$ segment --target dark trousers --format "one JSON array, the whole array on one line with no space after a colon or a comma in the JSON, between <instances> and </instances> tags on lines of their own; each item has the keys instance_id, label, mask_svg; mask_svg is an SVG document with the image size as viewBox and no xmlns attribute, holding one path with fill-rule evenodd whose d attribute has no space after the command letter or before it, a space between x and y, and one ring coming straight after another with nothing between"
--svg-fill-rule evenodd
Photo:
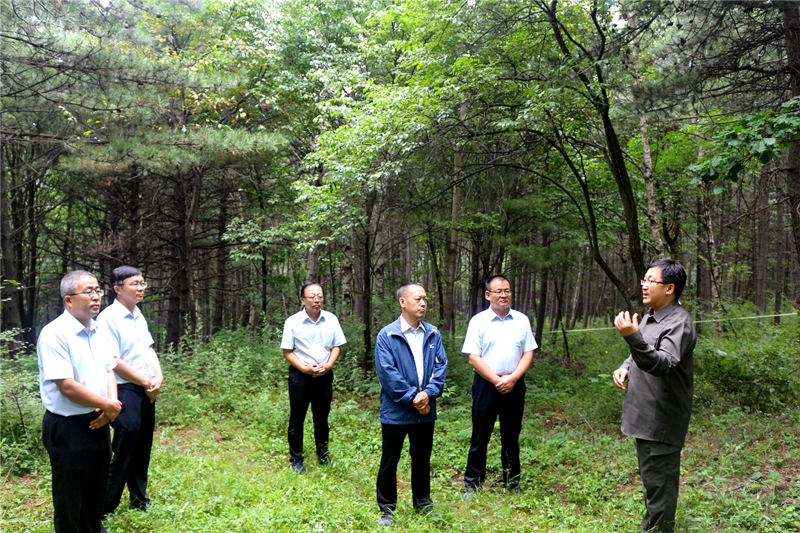
<instances>
[{"instance_id":1,"label":"dark trousers","mask_svg":"<svg viewBox=\"0 0 800 533\"><path fill-rule=\"evenodd\" d=\"M328 457L329 427L328 420L332 399L333 372L331 371L320 377L315 377L301 372L292 366L289 370L289 387L290 413L288 433L288 440L290 452L290 459L292 463L303 461L304 420L310 404L312 411L317 458L321 460Z\"/></svg>"},{"instance_id":2,"label":"dark trousers","mask_svg":"<svg viewBox=\"0 0 800 533\"><path fill-rule=\"evenodd\" d=\"M112 424L114 431L112 444L113 458L110 464L108 488L103 511L107 514L114 512L119 505L124 487L128 486L131 508L146 509L149 505L149 498L146 492L148 473L155 423L155 402L151 403L143 387L127 383L118 386L118 397L123 406L122 411Z\"/></svg>"},{"instance_id":3,"label":"dark trousers","mask_svg":"<svg viewBox=\"0 0 800 533\"><path fill-rule=\"evenodd\" d=\"M646 506L646 510L642 523L642 532L648 532L673 533L676 513L679 487L680 463L680 451L659 455L658 444L646 440L636 439L638 461L640 474L643 484L643 494Z\"/></svg>"},{"instance_id":4,"label":"dark trousers","mask_svg":"<svg viewBox=\"0 0 800 533\"><path fill-rule=\"evenodd\" d=\"M376 484L378 505L383 513L393 513L396 507L397 499L397 486L396 473L406 435L409 440L409 453L411 460L411 479L412 499L414 508L421 509L431 508L432 504L430 496L430 460L433 446L434 422L403 425L382 424L382 455Z\"/></svg>"},{"instance_id":5,"label":"dark trousers","mask_svg":"<svg viewBox=\"0 0 800 533\"><path fill-rule=\"evenodd\" d=\"M42 433L43 443L49 455L52 472L52 493L54 512L54 528L56 533L98 533L102 531L103 503L106 493L110 456L110 435L108 425L92 431L88 424L99 415L94 412L88 414L65 417L46 411L42 425Z\"/></svg>"},{"instance_id":6,"label":"dark trousers","mask_svg":"<svg viewBox=\"0 0 800 533\"><path fill-rule=\"evenodd\" d=\"M493 384L475 373L472 389L473 404L472 409L473 428L464 481L466 487L472 489L482 486L486 477L487 448L498 416L500 421L501 455L504 482L511 488L519 485L521 472L519 438L521 432L526 388L523 378L517 381L513 390L507 394L500 394Z\"/></svg>"}]
</instances>

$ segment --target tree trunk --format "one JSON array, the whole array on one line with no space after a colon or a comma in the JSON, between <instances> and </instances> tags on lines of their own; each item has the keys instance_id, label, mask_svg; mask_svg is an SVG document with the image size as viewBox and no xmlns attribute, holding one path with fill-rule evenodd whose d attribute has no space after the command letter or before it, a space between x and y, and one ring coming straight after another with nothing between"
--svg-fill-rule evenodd
<instances>
[{"instance_id":1,"label":"tree trunk","mask_svg":"<svg viewBox=\"0 0 800 533\"><path fill-rule=\"evenodd\" d=\"M14 273L15 257L15 249L11 223L9 198L11 189L5 164L4 153L0 159L0 244L2 251L2 270L0 299L3 303L0 307L0 330L5 331L21 328L20 306L18 300L22 298L23 294L18 288L19 279L15 279Z\"/></svg>"},{"instance_id":2,"label":"tree trunk","mask_svg":"<svg viewBox=\"0 0 800 533\"><path fill-rule=\"evenodd\" d=\"M216 333L222 329L224 324L224 319L227 271L227 266L228 258L227 247L223 246L217 253L217 267L215 289L213 294L214 300L214 309L212 323L212 333ZM218 240L221 244L223 242L222 237L225 233L227 225L227 215L228 197L227 193L223 192L221 199L217 221Z\"/></svg>"},{"instance_id":3,"label":"tree trunk","mask_svg":"<svg viewBox=\"0 0 800 533\"><path fill-rule=\"evenodd\" d=\"M354 277L352 257L352 242L350 237L347 237L343 243L342 256L341 279L342 305L341 314L343 318L348 318L353 316L353 297Z\"/></svg>"},{"instance_id":4,"label":"tree trunk","mask_svg":"<svg viewBox=\"0 0 800 533\"><path fill-rule=\"evenodd\" d=\"M452 335L455 334L455 304L454 291L456 280L456 268L458 256L458 244L459 236L458 225L461 207L461 182L463 174L463 143L458 142L455 147L452 195L450 223L450 232L446 252L444 310L444 321L443 330ZM459 117L462 122L466 119L467 109L467 100L462 98L459 110Z\"/></svg>"},{"instance_id":5,"label":"tree trunk","mask_svg":"<svg viewBox=\"0 0 800 533\"><path fill-rule=\"evenodd\" d=\"M702 209L702 220L708 252L708 269L711 276L711 293L712 315L714 330L717 335L722 334L722 329L720 319L720 311L721 303L719 287L720 275L720 271L716 255L716 246L714 236L711 203L709 196L709 185L703 185L703 190L701 195Z\"/></svg>"},{"instance_id":6,"label":"tree trunk","mask_svg":"<svg viewBox=\"0 0 800 533\"><path fill-rule=\"evenodd\" d=\"M761 167L760 175L756 183L757 191L756 191L754 235L753 280L753 302L760 313L766 313L767 272L770 244L770 183L774 165L768 164Z\"/></svg>"},{"instance_id":7,"label":"tree trunk","mask_svg":"<svg viewBox=\"0 0 800 533\"><path fill-rule=\"evenodd\" d=\"M788 69L790 76L790 86L792 96L800 96L800 8L796 2L787 1L780 4L783 23L786 33L786 46ZM789 199L792 227L796 253L800 256L800 141L795 141L788 151L788 164L785 178L786 182L786 188ZM795 302L800 306L800 286L795 286Z\"/></svg>"},{"instance_id":8,"label":"tree trunk","mask_svg":"<svg viewBox=\"0 0 800 533\"><path fill-rule=\"evenodd\" d=\"M657 211L654 185L652 155L648 135L647 115L644 103L640 102L643 85L640 68L640 59L638 51L640 47L640 36L637 35L630 48L632 59L634 83L634 97L639 117L639 122L642 145L643 165L643 173L647 202L647 216L655 254L659 259L664 257L665 248L660 231L660 223ZM634 28L636 23L633 11L629 11L629 20Z\"/></svg>"}]
</instances>

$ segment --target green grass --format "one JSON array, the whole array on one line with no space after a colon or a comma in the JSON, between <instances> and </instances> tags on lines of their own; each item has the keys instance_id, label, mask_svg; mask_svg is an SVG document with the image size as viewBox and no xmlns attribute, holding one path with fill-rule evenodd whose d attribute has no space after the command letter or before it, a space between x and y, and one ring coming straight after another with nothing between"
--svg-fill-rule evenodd
<instances>
[{"instance_id":1,"label":"green grass","mask_svg":"<svg viewBox=\"0 0 800 533\"><path fill-rule=\"evenodd\" d=\"M338 377L331 419L333 468L307 461L308 474L300 477L289 470L286 437L288 410L284 362L272 342L228 332L210 344L194 346L194 352L163 357L168 377L158 408L158 424L148 487L154 506L145 513L122 506L108 527L109 533L236 532L324 532L377 531L378 510L375 501L375 477L380 455L380 428L374 382ZM621 362L623 347L616 337L604 334L572 340L569 365L555 363L556 356L537 361L528 376L527 412L522 432L523 495L505 494L500 486L499 439L490 443L488 487L468 502L461 501L461 482L470 436L469 367L453 349L447 394L440 404L432 461L434 514L422 517L411 510L408 457L399 464L399 506L392 532L430 532L635 532L643 509L633 441L621 435L618 428L623 393L610 384L610 372ZM703 389L684 450L678 532L800 532L800 408L786 400L764 412L739 403L735 394L724 395L710 381ZM10 466L12 420L3 421L3 482L0 488L0 530L18 533L52 531L49 468L41 450L28 451L23 468ZM16 372L13 379L4 373L4 417L13 416L8 389L27 390ZM796 332L774 333L776 344L797 342ZM309 415L306 428L306 454L313 458L312 427ZM714 345L729 352L735 344L747 350L747 343L740 339ZM27 417L28 432L38 431L40 412ZM341 375L352 376L349 367L344 354ZM783 354L797 362L797 350Z\"/></svg>"}]
</instances>

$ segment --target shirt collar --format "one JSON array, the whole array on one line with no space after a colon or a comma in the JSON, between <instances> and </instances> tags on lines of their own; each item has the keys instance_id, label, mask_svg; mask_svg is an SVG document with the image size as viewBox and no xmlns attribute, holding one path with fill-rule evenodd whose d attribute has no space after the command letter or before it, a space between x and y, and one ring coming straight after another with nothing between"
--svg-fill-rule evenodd
<instances>
[{"instance_id":1,"label":"shirt collar","mask_svg":"<svg viewBox=\"0 0 800 533\"><path fill-rule=\"evenodd\" d=\"M63 314L70 325L69 327L72 332L76 335L86 331L87 328L76 318L72 314L65 310ZM92 318L90 321L89 332L94 331L97 327L97 322Z\"/></svg>"},{"instance_id":2,"label":"shirt collar","mask_svg":"<svg viewBox=\"0 0 800 533\"><path fill-rule=\"evenodd\" d=\"M135 319L141 312L138 307L139 306L134 306L134 310L131 311L123 304L116 298L111 305L116 307L117 313L123 317L131 316Z\"/></svg>"},{"instance_id":3,"label":"shirt collar","mask_svg":"<svg viewBox=\"0 0 800 533\"><path fill-rule=\"evenodd\" d=\"M679 300L675 300L662 307L658 312L654 312L652 308L648 309L648 315L654 317L658 324L676 308L680 306Z\"/></svg>"},{"instance_id":4,"label":"shirt collar","mask_svg":"<svg viewBox=\"0 0 800 533\"><path fill-rule=\"evenodd\" d=\"M413 328L401 315L400 320L400 326L401 332L405 334L410 331L415 333L419 331L425 332L424 324L421 320L417 329Z\"/></svg>"},{"instance_id":5,"label":"shirt collar","mask_svg":"<svg viewBox=\"0 0 800 533\"><path fill-rule=\"evenodd\" d=\"M496 320L503 321L507 319L513 319L512 310L510 307L505 317L500 317L491 307L487 310L491 313L492 317L491 321Z\"/></svg>"},{"instance_id":6,"label":"shirt collar","mask_svg":"<svg viewBox=\"0 0 800 533\"><path fill-rule=\"evenodd\" d=\"M303 321L307 320L314 324L324 321L324 317L323 312L324 311L320 310L320 314L316 322L309 316L305 307L305 305L301 311L305 317Z\"/></svg>"}]
</instances>

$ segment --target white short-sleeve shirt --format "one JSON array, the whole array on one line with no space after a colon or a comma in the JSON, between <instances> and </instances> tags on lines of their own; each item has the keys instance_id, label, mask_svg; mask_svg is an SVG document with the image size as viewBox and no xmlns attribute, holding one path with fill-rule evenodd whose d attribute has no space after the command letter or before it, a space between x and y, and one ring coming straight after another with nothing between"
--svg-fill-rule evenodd
<instances>
[{"instance_id":1,"label":"white short-sleeve shirt","mask_svg":"<svg viewBox=\"0 0 800 533\"><path fill-rule=\"evenodd\" d=\"M149 347L154 344L154 340L149 331L147 323L139 308L135 306L133 312L129 311L122 303L115 299L113 303L104 309L97 317L97 321L103 328L103 333L108 336L108 343L114 356L118 357L138 373L150 378L155 376L149 357ZM115 373L117 384L124 384L129 382Z\"/></svg>"},{"instance_id":2,"label":"white short-sleeve shirt","mask_svg":"<svg viewBox=\"0 0 800 533\"><path fill-rule=\"evenodd\" d=\"M524 352L535 350L537 345L532 334L530 322L527 316L511 308L504 318L500 317L490 308L477 314L470 320L462 349L463 354L478 354L498 376L504 376L512 374L516 369Z\"/></svg>"},{"instance_id":3,"label":"white short-sleeve shirt","mask_svg":"<svg viewBox=\"0 0 800 533\"><path fill-rule=\"evenodd\" d=\"M420 386L423 382L424 360L423 351L426 331L424 326L421 321L417 328L413 328L401 315L400 322L401 331L409 344L414 358L417 375Z\"/></svg>"},{"instance_id":4,"label":"white short-sleeve shirt","mask_svg":"<svg viewBox=\"0 0 800 533\"><path fill-rule=\"evenodd\" d=\"M332 313L322 310L316 322L311 319L304 308L297 313L287 318L284 327L281 345L281 349L292 350L305 365L325 363L330 355L332 348L345 344L346 340L338 320Z\"/></svg>"},{"instance_id":5,"label":"white short-sleeve shirt","mask_svg":"<svg viewBox=\"0 0 800 533\"><path fill-rule=\"evenodd\" d=\"M70 416L91 413L95 408L78 404L61 394L54 380L71 378L96 394L107 398L108 377L107 373L115 367L116 363L97 322L92 319L89 330L67 311L45 326L40 334L37 342L40 394L44 407L52 413L64 416Z\"/></svg>"}]
</instances>

